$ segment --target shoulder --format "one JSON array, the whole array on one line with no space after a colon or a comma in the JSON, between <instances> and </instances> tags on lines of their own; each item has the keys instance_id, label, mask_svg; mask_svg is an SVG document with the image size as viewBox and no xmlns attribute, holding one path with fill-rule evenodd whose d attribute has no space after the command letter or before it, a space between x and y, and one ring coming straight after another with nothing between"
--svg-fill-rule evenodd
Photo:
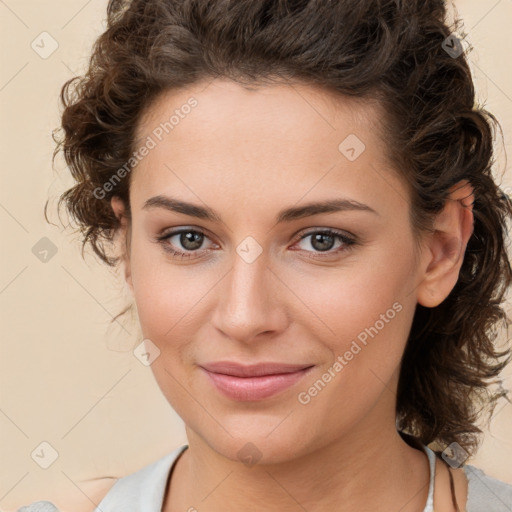
<instances>
[{"instance_id":1,"label":"shoulder","mask_svg":"<svg viewBox=\"0 0 512 512\"><path fill-rule=\"evenodd\" d=\"M81 502L81 505L73 503L66 504L54 503L47 501L39 501L20 508L16 512L93 512L97 511L106 512L112 510L108 507L114 507L124 506L126 511L137 510L137 506L140 500L147 500L148 496L156 504L163 496L169 473L178 457L189 445L183 445L157 460L130 474L122 477L112 482L112 479L104 480L88 495L87 503Z\"/></svg>"},{"instance_id":2,"label":"shoulder","mask_svg":"<svg viewBox=\"0 0 512 512\"><path fill-rule=\"evenodd\" d=\"M184 445L133 473L123 477L116 481L112 488L98 505L94 512L117 512L121 510L124 512L139 512L142 510L160 510L165 494L168 478L180 454L188 448L188 445Z\"/></svg>"},{"instance_id":3,"label":"shoulder","mask_svg":"<svg viewBox=\"0 0 512 512\"><path fill-rule=\"evenodd\" d=\"M128 495L135 497L147 490L151 489L153 494L157 491L163 491L166 485L169 474L179 456L184 450L188 448L188 445L183 445L153 462L132 473L125 476L117 480L108 494L107 497L115 496L116 499L121 496Z\"/></svg>"},{"instance_id":4,"label":"shoulder","mask_svg":"<svg viewBox=\"0 0 512 512\"><path fill-rule=\"evenodd\" d=\"M79 500L55 500L54 502L46 501L38 501L22 507L18 508L16 512L94 512L97 505L111 489L116 480L108 479L101 479L94 483L94 487L89 487L85 493L87 495L81 496Z\"/></svg>"},{"instance_id":5,"label":"shoulder","mask_svg":"<svg viewBox=\"0 0 512 512\"><path fill-rule=\"evenodd\" d=\"M512 485L487 475L483 470L471 465L464 465L463 468L468 481L467 512L512 512Z\"/></svg>"}]
</instances>

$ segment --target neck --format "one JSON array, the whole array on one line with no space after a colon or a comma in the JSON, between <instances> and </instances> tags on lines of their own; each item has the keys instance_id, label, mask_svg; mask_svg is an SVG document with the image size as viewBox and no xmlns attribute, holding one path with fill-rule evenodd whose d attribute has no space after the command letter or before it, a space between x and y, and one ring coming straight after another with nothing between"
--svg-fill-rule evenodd
<instances>
[{"instance_id":1,"label":"neck","mask_svg":"<svg viewBox=\"0 0 512 512\"><path fill-rule=\"evenodd\" d=\"M330 510L367 510L415 512L424 508L428 494L429 472L428 460L425 453L409 446L396 431L394 427L383 431L382 423L375 423L379 428L378 433L371 425L366 428L359 427L330 443L279 464L257 464L251 467L225 457L211 448L201 437L188 429L189 448L185 451L176 464L163 510L167 512L173 510L206 510L213 512L277 510L281 512L296 511L301 508L310 512Z\"/></svg>"}]
</instances>

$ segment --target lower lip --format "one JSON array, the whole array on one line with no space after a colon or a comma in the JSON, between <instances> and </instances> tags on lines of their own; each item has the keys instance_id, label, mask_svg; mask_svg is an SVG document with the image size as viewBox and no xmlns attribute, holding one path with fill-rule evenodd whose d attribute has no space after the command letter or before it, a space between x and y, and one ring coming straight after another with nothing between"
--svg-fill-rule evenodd
<instances>
[{"instance_id":1,"label":"lower lip","mask_svg":"<svg viewBox=\"0 0 512 512\"><path fill-rule=\"evenodd\" d=\"M297 383L308 373L313 369L310 367L296 372L254 377L239 377L211 372L202 368L219 391L227 397L234 400L245 401L256 401L265 399L277 394L291 387Z\"/></svg>"}]
</instances>

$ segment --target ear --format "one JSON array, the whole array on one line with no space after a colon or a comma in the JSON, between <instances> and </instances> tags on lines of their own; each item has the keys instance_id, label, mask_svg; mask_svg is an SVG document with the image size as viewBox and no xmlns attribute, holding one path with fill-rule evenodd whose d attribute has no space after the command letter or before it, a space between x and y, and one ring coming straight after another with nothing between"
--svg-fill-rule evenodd
<instances>
[{"instance_id":1,"label":"ear","mask_svg":"<svg viewBox=\"0 0 512 512\"><path fill-rule=\"evenodd\" d=\"M417 299L420 304L426 307L435 307L445 300L456 284L458 279L468 241L473 231L473 204L474 200L473 189L468 180L462 180L450 189L450 194L443 209L436 217L434 224L434 232L427 236L426 256L424 260L425 268L421 282L417 289Z\"/></svg>"},{"instance_id":2,"label":"ear","mask_svg":"<svg viewBox=\"0 0 512 512\"><path fill-rule=\"evenodd\" d=\"M130 255L130 228L126 211L125 205L122 199L117 196L113 196L111 199L111 206L116 217L117 217L121 224L119 235L121 239L121 246L122 248L121 259L124 266L124 276L133 294L133 286L131 274Z\"/></svg>"}]
</instances>

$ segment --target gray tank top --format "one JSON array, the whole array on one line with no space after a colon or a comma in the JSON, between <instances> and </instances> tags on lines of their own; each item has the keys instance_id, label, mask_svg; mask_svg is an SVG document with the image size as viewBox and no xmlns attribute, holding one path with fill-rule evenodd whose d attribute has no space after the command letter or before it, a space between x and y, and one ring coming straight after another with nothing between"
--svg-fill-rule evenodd
<instances>
[{"instance_id":1,"label":"gray tank top","mask_svg":"<svg viewBox=\"0 0 512 512\"><path fill-rule=\"evenodd\" d=\"M169 475L178 457L187 449L189 445L183 445L160 459L130 475L120 478L98 505L94 512L161 512ZM512 485L493 478L485 474L482 470L470 465L463 465L468 481L468 492L466 512L512 512ZM423 445L429 461L430 473L428 496L423 512L434 512L433 504L434 500L434 483L436 455L431 449ZM57 508L51 503L46 501L40 501L21 508L16 512L58 512Z\"/></svg>"}]
</instances>

